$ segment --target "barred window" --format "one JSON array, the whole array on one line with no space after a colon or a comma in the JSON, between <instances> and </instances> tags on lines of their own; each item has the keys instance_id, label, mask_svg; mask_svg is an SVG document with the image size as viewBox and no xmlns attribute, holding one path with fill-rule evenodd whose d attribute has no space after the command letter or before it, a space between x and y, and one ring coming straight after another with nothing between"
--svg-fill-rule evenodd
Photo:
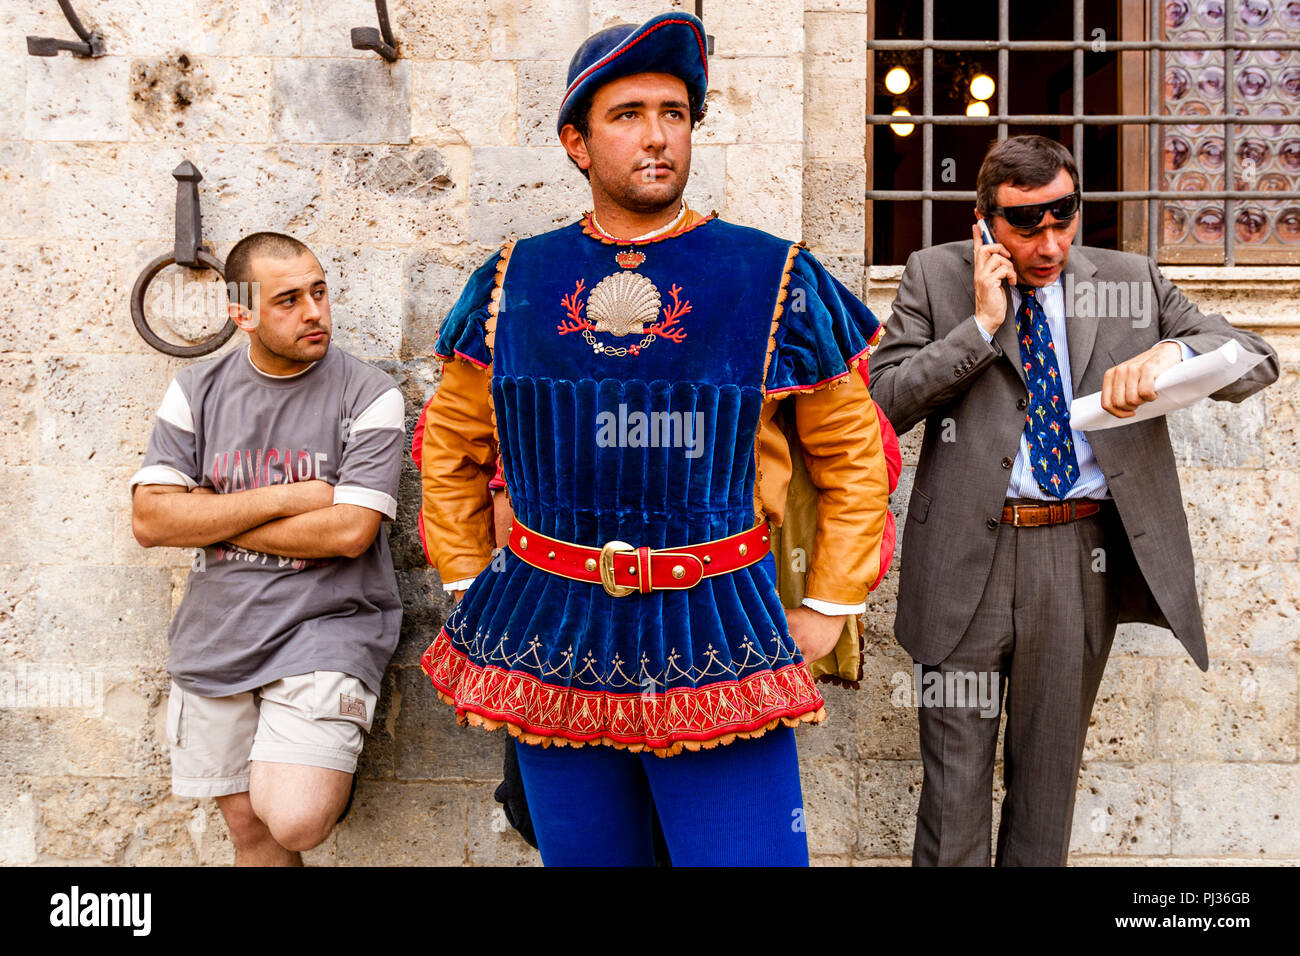
<instances>
[{"instance_id":1,"label":"barred window","mask_svg":"<svg viewBox=\"0 0 1300 956\"><path fill-rule=\"evenodd\" d=\"M977 171L991 141L1032 131L1066 143L1079 166L1085 204L1077 242L1144 253L1168 263L1230 265L1300 262L1300 0L1170 0L1045 4L1023 0L972 0L943 4L938 18L934 0L869 6L868 261L899 265L915 248L969 236Z\"/></svg>"}]
</instances>

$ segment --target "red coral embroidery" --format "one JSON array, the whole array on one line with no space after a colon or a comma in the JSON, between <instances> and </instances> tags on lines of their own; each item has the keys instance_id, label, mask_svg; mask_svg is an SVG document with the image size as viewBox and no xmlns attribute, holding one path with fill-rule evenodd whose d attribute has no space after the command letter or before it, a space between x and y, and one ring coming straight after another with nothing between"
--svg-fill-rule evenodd
<instances>
[{"instance_id":1,"label":"red coral embroidery","mask_svg":"<svg viewBox=\"0 0 1300 956\"><path fill-rule=\"evenodd\" d=\"M562 297L562 304L573 323L563 322L557 326L557 330L560 335L594 329L594 324L587 321L582 317L584 303L579 299L585 287L585 280L579 279L576 283L575 291L571 294Z\"/></svg>"},{"instance_id":2,"label":"red coral embroidery","mask_svg":"<svg viewBox=\"0 0 1300 956\"><path fill-rule=\"evenodd\" d=\"M693 310L688 300L680 300L679 295L681 288L674 283L669 290L673 300L672 308L666 305L663 307L664 321L653 325L647 330L647 334L658 335L680 344L686 336L686 331L681 328L673 328L678 325L677 319Z\"/></svg>"}]
</instances>

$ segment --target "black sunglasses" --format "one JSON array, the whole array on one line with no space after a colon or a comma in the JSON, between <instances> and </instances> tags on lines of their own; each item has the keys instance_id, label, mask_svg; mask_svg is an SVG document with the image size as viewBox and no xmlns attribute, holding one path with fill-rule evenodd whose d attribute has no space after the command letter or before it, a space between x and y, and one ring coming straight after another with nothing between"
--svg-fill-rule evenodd
<instances>
[{"instance_id":1,"label":"black sunglasses","mask_svg":"<svg viewBox=\"0 0 1300 956\"><path fill-rule=\"evenodd\" d=\"M1011 226L1020 229L1034 229L1041 223L1046 213L1050 212L1058 222L1068 220L1077 214L1081 201L1081 192L1077 190L1070 194L1047 202L1018 205L1007 207L993 207L988 210L988 215L1002 215Z\"/></svg>"}]
</instances>

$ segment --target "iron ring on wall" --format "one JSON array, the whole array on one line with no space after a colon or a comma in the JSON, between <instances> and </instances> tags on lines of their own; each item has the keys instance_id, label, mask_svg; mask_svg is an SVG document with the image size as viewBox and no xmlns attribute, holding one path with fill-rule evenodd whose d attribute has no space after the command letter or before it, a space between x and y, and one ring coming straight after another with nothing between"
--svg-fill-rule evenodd
<instances>
[{"instance_id":1,"label":"iron ring on wall","mask_svg":"<svg viewBox=\"0 0 1300 956\"><path fill-rule=\"evenodd\" d=\"M177 263L174 255L164 255L153 260L138 276L131 294L131 313L134 325L143 339L156 350L175 357L192 358L210 354L225 344L233 335L238 327L228 317L224 326L213 336L195 345L183 346L168 342L157 335L149 325L144 310L144 296L149 284L165 267ZM206 250L197 249L194 257L200 265L214 271L224 280L224 263Z\"/></svg>"}]
</instances>

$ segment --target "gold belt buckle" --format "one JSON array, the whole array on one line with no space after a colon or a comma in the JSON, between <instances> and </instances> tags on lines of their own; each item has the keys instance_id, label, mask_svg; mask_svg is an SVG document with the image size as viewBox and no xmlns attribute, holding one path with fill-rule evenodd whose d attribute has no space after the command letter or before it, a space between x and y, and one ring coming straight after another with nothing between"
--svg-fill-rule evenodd
<instances>
[{"instance_id":1,"label":"gold belt buckle","mask_svg":"<svg viewBox=\"0 0 1300 956\"><path fill-rule=\"evenodd\" d=\"M607 542L600 550L599 563L599 571L602 585L607 594L613 597L623 597L638 591L636 586L616 584L614 577L614 553L634 553L636 549L626 542L616 540Z\"/></svg>"}]
</instances>

